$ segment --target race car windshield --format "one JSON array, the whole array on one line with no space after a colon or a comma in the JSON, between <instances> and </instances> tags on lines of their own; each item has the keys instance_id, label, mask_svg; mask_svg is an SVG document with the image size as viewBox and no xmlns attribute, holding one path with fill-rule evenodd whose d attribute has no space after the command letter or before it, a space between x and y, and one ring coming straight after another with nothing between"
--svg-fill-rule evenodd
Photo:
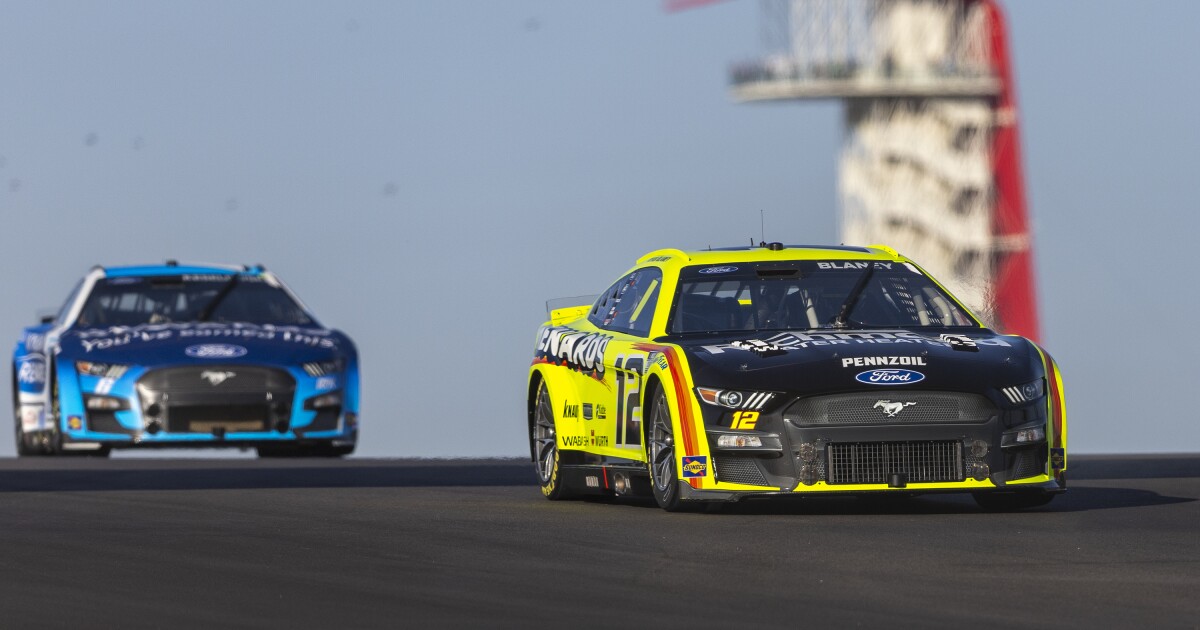
<instances>
[{"instance_id":1,"label":"race car windshield","mask_svg":"<svg viewBox=\"0 0 1200 630\"><path fill-rule=\"evenodd\" d=\"M913 265L895 262L837 261L794 261L685 268L681 273L679 290L674 305L669 329L671 333L712 333L742 331L806 330L840 328L945 328L978 327L977 323L947 294Z\"/></svg>"},{"instance_id":2,"label":"race car windshield","mask_svg":"<svg viewBox=\"0 0 1200 630\"><path fill-rule=\"evenodd\" d=\"M310 325L314 322L286 291L254 275L239 275L235 283L229 275L138 277L117 277L103 279L95 285L76 321L76 327L134 326L144 324L207 321L212 322L293 325Z\"/></svg>"}]
</instances>

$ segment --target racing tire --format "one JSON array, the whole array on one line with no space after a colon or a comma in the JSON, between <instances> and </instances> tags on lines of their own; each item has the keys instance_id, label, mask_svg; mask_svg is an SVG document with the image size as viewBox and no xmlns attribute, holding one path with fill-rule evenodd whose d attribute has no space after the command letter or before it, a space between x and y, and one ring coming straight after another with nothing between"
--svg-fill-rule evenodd
<instances>
[{"instance_id":1,"label":"racing tire","mask_svg":"<svg viewBox=\"0 0 1200 630\"><path fill-rule=\"evenodd\" d=\"M31 442L31 437L25 433L22 424L19 411L19 406L14 406L14 441L16 452L19 457L25 457L41 455L42 453L40 449L33 446Z\"/></svg>"},{"instance_id":2,"label":"racing tire","mask_svg":"<svg viewBox=\"0 0 1200 630\"><path fill-rule=\"evenodd\" d=\"M18 369L15 362L12 367L12 402L14 426L14 444L17 456L21 457L34 455L35 451L30 447L27 436L24 431L20 412L19 395L19 389L17 383L17 377Z\"/></svg>"},{"instance_id":3,"label":"racing tire","mask_svg":"<svg viewBox=\"0 0 1200 630\"><path fill-rule=\"evenodd\" d=\"M57 455L62 453L61 443L62 437L59 427L61 412L61 406L59 398L57 379L54 369L52 367L49 374L50 390L50 411L48 415L51 420L49 429L41 434L41 446L43 455Z\"/></svg>"},{"instance_id":4,"label":"racing tire","mask_svg":"<svg viewBox=\"0 0 1200 630\"><path fill-rule=\"evenodd\" d=\"M257 446L256 451L259 458L338 458L353 454L356 445L308 444L302 445L273 445Z\"/></svg>"},{"instance_id":5,"label":"racing tire","mask_svg":"<svg viewBox=\"0 0 1200 630\"><path fill-rule=\"evenodd\" d=\"M561 458L557 445L552 403L544 380L539 383L535 401L533 418L530 431L531 449L541 491L546 498L553 501L575 498L574 494L568 491L560 471Z\"/></svg>"},{"instance_id":6,"label":"racing tire","mask_svg":"<svg viewBox=\"0 0 1200 630\"><path fill-rule=\"evenodd\" d=\"M651 406L650 423L647 429L647 464L649 469L652 494L659 507L669 512L680 511L685 508L681 495L680 482L677 471L671 415L664 392L661 387L655 390Z\"/></svg>"},{"instance_id":7,"label":"racing tire","mask_svg":"<svg viewBox=\"0 0 1200 630\"><path fill-rule=\"evenodd\" d=\"M973 498L980 507L989 512L1007 512L1028 509L1046 505L1052 501L1055 495L1047 492L1037 491L1015 492L1010 493L992 492L973 493Z\"/></svg>"}]
</instances>

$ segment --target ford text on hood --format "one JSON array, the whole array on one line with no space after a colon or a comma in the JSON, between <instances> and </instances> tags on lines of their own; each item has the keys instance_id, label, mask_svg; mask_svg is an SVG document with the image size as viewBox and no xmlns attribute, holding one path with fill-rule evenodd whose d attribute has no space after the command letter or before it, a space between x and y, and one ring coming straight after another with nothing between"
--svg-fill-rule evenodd
<instances>
[{"instance_id":1,"label":"ford text on hood","mask_svg":"<svg viewBox=\"0 0 1200 630\"><path fill-rule=\"evenodd\" d=\"M322 326L278 278L260 267L183 266L170 262L161 266L94 268L78 285L55 318L24 331L14 353L15 429L19 454L28 455L78 451L106 454L111 448L165 446L231 446L257 449L260 455L344 455L353 451L358 437L358 360L354 343L341 332Z\"/></svg>"},{"instance_id":2,"label":"ford text on hood","mask_svg":"<svg viewBox=\"0 0 1200 630\"><path fill-rule=\"evenodd\" d=\"M530 448L544 494L551 500L588 494L650 494L669 511L704 502L807 493L894 493L969 492L984 509L1018 509L1044 505L1066 488L1066 424L1061 375L1051 357L1030 339L993 332L917 264L887 247L809 247L772 245L704 251L661 250L648 254L594 300L553 309L537 335L527 389Z\"/></svg>"}]
</instances>

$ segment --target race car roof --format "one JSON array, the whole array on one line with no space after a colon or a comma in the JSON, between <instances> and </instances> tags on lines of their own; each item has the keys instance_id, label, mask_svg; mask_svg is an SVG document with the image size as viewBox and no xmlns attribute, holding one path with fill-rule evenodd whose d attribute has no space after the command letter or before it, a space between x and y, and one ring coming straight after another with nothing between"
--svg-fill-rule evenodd
<instances>
[{"instance_id":1,"label":"race car roof","mask_svg":"<svg viewBox=\"0 0 1200 630\"><path fill-rule=\"evenodd\" d=\"M106 277L153 276L194 275L226 275L241 274L260 275L264 270L261 265L245 266L205 264L179 264L169 260L167 264L151 265L122 266L101 268Z\"/></svg>"},{"instance_id":2,"label":"race car roof","mask_svg":"<svg viewBox=\"0 0 1200 630\"><path fill-rule=\"evenodd\" d=\"M686 251L675 249L656 250L645 255L638 260L638 264L649 262L677 262L687 264L718 264L726 262L739 262L789 260L836 259L879 260L907 260L893 249L885 245L873 245L866 247L846 246L786 245L779 243L767 243L762 245Z\"/></svg>"}]
</instances>

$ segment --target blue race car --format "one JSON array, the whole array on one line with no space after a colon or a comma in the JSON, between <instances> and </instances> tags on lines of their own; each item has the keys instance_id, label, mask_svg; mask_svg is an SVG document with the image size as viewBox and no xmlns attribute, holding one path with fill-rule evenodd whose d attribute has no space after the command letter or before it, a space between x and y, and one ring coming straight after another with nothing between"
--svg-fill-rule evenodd
<instances>
[{"instance_id":1,"label":"blue race car","mask_svg":"<svg viewBox=\"0 0 1200 630\"><path fill-rule=\"evenodd\" d=\"M16 446L19 456L79 452L107 455L112 448L225 446L256 449L260 456L342 456L353 452L357 442L359 398L358 358L354 343L342 332L324 327L277 277L259 266L182 265L168 260L165 265L95 268L78 283L56 316L24 331L14 350L12 383Z\"/></svg>"}]
</instances>

